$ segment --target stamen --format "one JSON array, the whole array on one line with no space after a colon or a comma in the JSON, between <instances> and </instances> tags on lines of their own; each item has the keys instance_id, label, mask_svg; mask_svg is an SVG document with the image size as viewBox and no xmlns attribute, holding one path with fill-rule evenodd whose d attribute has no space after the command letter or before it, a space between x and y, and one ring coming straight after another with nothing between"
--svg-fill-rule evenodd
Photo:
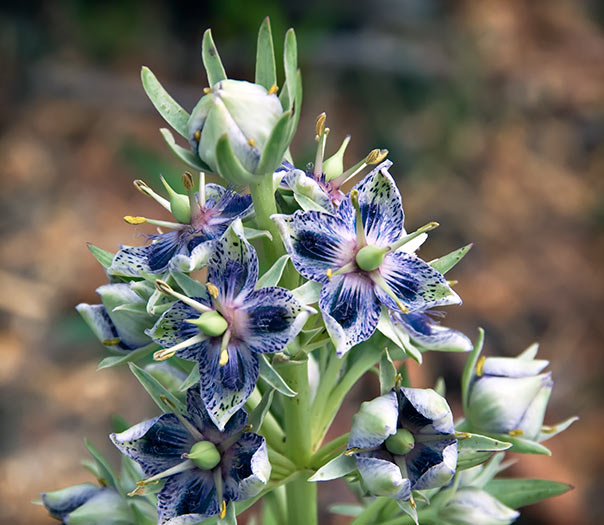
<instances>
[{"instance_id":1,"label":"stamen","mask_svg":"<svg viewBox=\"0 0 604 525\"><path fill-rule=\"evenodd\" d=\"M360 448L354 447L346 450L344 453L345 456L351 456L358 453L367 452L374 450L375 449L370 447L368 448Z\"/></svg>"},{"instance_id":2,"label":"stamen","mask_svg":"<svg viewBox=\"0 0 604 525\"><path fill-rule=\"evenodd\" d=\"M225 500L222 500L221 504L220 505L220 519L224 519L226 515L226 511L227 509Z\"/></svg>"},{"instance_id":3,"label":"stamen","mask_svg":"<svg viewBox=\"0 0 604 525\"><path fill-rule=\"evenodd\" d=\"M184 472L191 469L195 467L194 463L190 460L186 460L166 470L148 478L137 481L137 487L143 487L148 485L153 484L164 478Z\"/></svg>"},{"instance_id":4,"label":"stamen","mask_svg":"<svg viewBox=\"0 0 604 525\"><path fill-rule=\"evenodd\" d=\"M123 216L124 221L131 225L139 225L145 223L153 224L160 227L164 227L177 230L184 229L185 225L178 223L167 221L158 220L145 218L140 216Z\"/></svg>"},{"instance_id":5,"label":"stamen","mask_svg":"<svg viewBox=\"0 0 604 525\"><path fill-rule=\"evenodd\" d=\"M183 185L187 191L189 202L189 206L191 213L192 218L200 216L201 210L197 202L195 197L193 176L189 172L185 172L182 178Z\"/></svg>"},{"instance_id":6,"label":"stamen","mask_svg":"<svg viewBox=\"0 0 604 525\"><path fill-rule=\"evenodd\" d=\"M203 342L208 339L207 335L200 333L192 337L173 346L169 348L157 351L153 355L154 361L162 361L170 358L175 355L175 353L183 349L199 343Z\"/></svg>"},{"instance_id":7,"label":"stamen","mask_svg":"<svg viewBox=\"0 0 604 525\"><path fill-rule=\"evenodd\" d=\"M125 222L131 225L139 225L144 223L148 221L145 217L137 216L124 216L123 218Z\"/></svg>"},{"instance_id":8,"label":"stamen","mask_svg":"<svg viewBox=\"0 0 604 525\"><path fill-rule=\"evenodd\" d=\"M219 366L224 366L229 362L228 344L230 340L231 336L230 330L227 330L223 336L221 347L219 362Z\"/></svg>"},{"instance_id":9,"label":"stamen","mask_svg":"<svg viewBox=\"0 0 604 525\"><path fill-rule=\"evenodd\" d=\"M347 182L355 176L367 166L376 164L385 158L388 154L388 150L373 149L365 158L347 170L341 175L332 181L338 188Z\"/></svg>"},{"instance_id":10,"label":"stamen","mask_svg":"<svg viewBox=\"0 0 604 525\"><path fill-rule=\"evenodd\" d=\"M201 130L196 130L194 134L194 137L197 142L199 142L201 138Z\"/></svg>"},{"instance_id":11,"label":"stamen","mask_svg":"<svg viewBox=\"0 0 604 525\"><path fill-rule=\"evenodd\" d=\"M471 434L466 432L455 432L455 436L456 438L461 440L463 439L467 439L471 438Z\"/></svg>"},{"instance_id":12,"label":"stamen","mask_svg":"<svg viewBox=\"0 0 604 525\"><path fill-rule=\"evenodd\" d=\"M159 279L155 281L155 286L157 290L161 293L172 296L180 300L186 304L190 306L201 313L213 311L213 309L178 292L177 292L163 280Z\"/></svg>"},{"instance_id":13,"label":"stamen","mask_svg":"<svg viewBox=\"0 0 604 525\"><path fill-rule=\"evenodd\" d=\"M368 157L367 161L367 165L376 165L382 162L387 156L389 152L387 149L380 149L376 155L375 153L376 149L371 152L375 154L373 155L372 155L370 159Z\"/></svg>"},{"instance_id":14,"label":"stamen","mask_svg":"<svg viewBox=\"0 0 604 525\"><path fill-rule=\"evenodd\" d=\"M447 280L447 284L451 287L453 287L459 283L459 281L457 280Z\"/></svg>"},{"instance_id":15,"label":"stamen","mask_svg":"<svg viewBox=\"0 0 604 525\"><path fill-rule=\"evenodd\" d=\"M340 275L344 274L349 273L356 270L357 268L355 264L356 263L350 262L340 268L331 275Z\"/></svg>"},{"instance_id":16,"label":"stamen","mask_svg":"<svg viewBox=\"0 0 604 525\"><path fill-rule=\"evenodd\" d=\"M116 338L115 338L103 340L103 345L108 346L114 346L118 345L121 341L122 340L118 337Z\"/></svg>"},{"instance_id":17,"label":"stamen","mask_svg":"<svg viewBox=\"0 0 604 525\"><path fill-rule=\"evenodd\" d=\"M379 287L392 299L403 314L409 314L409 309L404 305L381 275L377 272L372 272L368 274L375 284Z\"/></svg>"},{"instance_id":18,"label":"stamen","mask_svg":"<svg viewBox=\"0 0 604 525\"><path fill-rule=\"evenodd\" d=\"M222 474L220 466L219 466L213 470L213 475L215 487L216 491L217 499L220 503L220 515L222 519L226 514L226 502L223 497L223 483Z\"/></svg>"},{"instance_id":19,"label":"stamen","mask_svg":"<svg viewBox=\"0 0 604 525\"><path fill-rule=\"evenodd\" d=\"M399 373L398 372L395 378L394 387L396 391L399 391L401 388L403 379L401 374Z\"/></svg>"},{"instance_id":20,"label":"stamen","mask_svg":"<svg viewBox=\"0 0 604 525\"><path fill-rule=\"evenodd\" d=\"M168 200L158 194L147 185L144 181L138 179L133 181L134 186L143 194L152 198L167 210L170 210L170 204Z\"/></svg>"},{"instance_id":21,"label":"stamen","mask_svg":"<svg viewBox=\"0 0 604 525\"><path fill-rule=\"evenodd\" d=\"M415 509L416 509L417 505L415 500L413 496L414 495L410 495L409 500L409 502L412 508Z\"/></svg>"},{"instance_id":22,"label":"stamen","mask_svg":"<svg viewBox=\"0 0 604 525\"><path fill-rule=\"evenodd\" d=\"M357 244L359 249L367 245L367 242L364 230L364 226L362 220L362 216L359 203L359 193L357 189L353 189L350 193L350 198L352 206L355 210L356 215L355 230L356 228Z\"/></svg>"},{"instance_id":23,"label":"stamen","mask_svg":"<svg viewBox=\"0 0 604 525\"><path fill-rule=\"evenodd\" d=\"M277 84L273 84L270 88L267 93L270 95L275 94L278 92L278 88Z\"/></svg>"},{"instance_id":24,"label":"stamen","mask_svg":"<svg viewBox=\"0 0 604 525\"><path fill-rule=\"evenodd\" d=\"M415 437L416 441L424 443L452 439L457 439L457 433L453 434L416 434Z\"/></svg>"},{"instance_id":25,"label":"stamen","mask_svg":"<svg viewBox=\"0 0 604 525\"><path fill-rule=\"evenodd\" d=\"M219 295L219 290L214 284L210 283L206 283L206 287L208 291L208 292L212 298L217 299Z\"/></svg>"},{"instance_id":26,"label":"stamen","mask_svg":"<svg viewBox=\"0 0 604 525\"><path fill-rule=\"evenodd\" d=\"M404 236L394 243L390 245L390 251L396 251L405 244L416 238L422 234L430 231L436 229L439 225L439 223L432 221L422 226L412 233Z\"/></svg>"},{"instance_id":27,"label":"stamen","mask_svg":"<svg viewBox=\"0 0 604 525\"><path fill-rule=\"evenodd\" d=\"M315 178L319 178L321 176L322 172L323 161L327 136L329 132L329 128L325 128L326 114L323 112L317 117L316 128L318 142L313 173Z\"/></svg>"},{"instance_id":28,"label":"stamen","mask_svg":"<svg viewBox=\"0 0 604 525\"><path fill-rule=\"evenodd\" d=\"M555 426L551 426L543 425L541 429L541 432L544 433L549 434L553 433L557 431L557 429Z\"/></svg>"},{"instance_id":29,"label":"stamen","mask_svg":"<svg viewBox=\"0 0 604 525\"><path fill-rule=\"evenodd\" d=\"M203 90L204 94L208 94L212 93L212 91L210 87L207 87L203 88Z\"/></svg>"},{"instance_id":30,"label":"stamen","mask_svg":"<svg viewBox=\"0 0 604 525\"><path fill-rule=\"evenodd\" d=\"M511 430L507 433L511 436L514 437L522 436L524 433L525 432L521 429L513 429L515 430Z\"/></svg>"},{"instance_id":31,"label":"stamen","mask_svg":"<svg viewBox=\"0 0 604 525\"><path fill-rule=\"evenodd\" d=\"M486 358L485 356L481 356L476 365L476 373L477 377L481 377L483 374L483 369Z\"/></svg>"},{"instance_id":32,"label":"stamen","mask_svg":"<svg viewBox=\"0 0 604 525\"><path fill-rule=\"evenodd\" d=\"M255 140L251 138L249 139L248 140L248 145L253 148L255 145Z\"/></svg>"},{"instance_id":33,"label":"stamen","mask_svg":"<svg viewBox=\"0 0 604 525\"><path fill-rule=\"evenodd\" d=\"M333 275L333 270L331 269L327 269L326 271L326 275L329 281L331 279Z\"/></svg>"}]
</instances>

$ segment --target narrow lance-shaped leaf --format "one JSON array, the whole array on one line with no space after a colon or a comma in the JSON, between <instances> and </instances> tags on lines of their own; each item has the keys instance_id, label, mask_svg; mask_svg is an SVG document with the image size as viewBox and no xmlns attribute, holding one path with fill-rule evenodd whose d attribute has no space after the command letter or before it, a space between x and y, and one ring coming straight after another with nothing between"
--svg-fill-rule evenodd
<instances>
[{"instance_id":1,"label":"narrow lance-shaped leaf","mask_svg":"<svg viewBox=\"0 0 604 525\"><path fill-rule=\"evenodd\" d=\"M255 82L263 86L268 90L273 86L277 84L276 67L273 40L269 16L266 17L261 24L258 35L257 46L256 63Z\"/></svg>"},{"instance_id":2,"label":"narrow lance-shaped leaf","mask_svg":"<svg viewBox=\"0 0 604 525\"><path fill-rule=\"evenodd\" d=\"M227 76L216 47L213 40L211 30L208 29L204 32L202 44L202 59L207 75L210 87L223 80L227 79Z\"/></svg>"},{"instance_id":3,"label":"narrow lance-shaped leaf","mask_svg":"<svg viewBox=\"0 0 604 525\"><path fill-rule=\"evenodd\" d=\"M141 78L143 86L147 95L155 107L164 119L183 137L188 138L188 125L189 115L168 93L163 87L149 68L143 67L141 71Z\"/></svg>"},{"instance_id":4,"label":"narrow lance-shaped leaf","mask_svg":"<svg viewBox=\"0 0 604 525\"><path fill-rule=\"evenodd\" d=\"M379 373L381 396L387 393L394 387L397 372L387 349L385 349L380 359Z\"/></svg>"},{"instance_id":5,"label":"narrow lance-shaped leaf","mask_svg":"<svg viewBox=\"0 0 604 525\"><path fill-rule=\"evenodd\" d=\"M252 425L253 432L259 432L262 426L263 421L271 406L274 395L274 389L270 387L263 395L260 401L256 407L251 411L248 421L248 423Z\"/></svg>"},{"instance_id":6,"label":"narrow lance-shaped leaf","mask_svg":"<svg viewBox=\"0 0 604 525\"><path fill-rule=\"evenodd\" d=\"M259 175L272 174L279 166L282 163L284 154L289 144L289 126L292 116L291 111L286 111L280 118L273 129L263 152L256 171Z\"/></svg>"},{"instance_id":7,"label":"narrow lance-shaped leaf","mask_svg":"<svg viewBox=\"0 0 604 525\"><path fill-rule=\"evenodd\" d=\"M98 450L86 437L84 442L96 465L101 476L101 482L120 490L119 484L117 480L117 476L107 461Z\"/></svg>"},{"instance_id":8,"label":"narrow lance-shaped leaf","mask_svg":"<svg viewBox=\"0 0 604 525\"><path fill-rule=\"evenodd\" d=\"M326 481L340 478L350 473L355 470L356 466L354 458L343 453L339 455L318 469L316 473L307 480L311 482Z\"/></svg>"},{"instance_id":9,"label":"narrow lance-shaped leaf","mask_svg":"<svg viewBox=\"0 0 604 525\"><path fill-rule=\"evenodd\" d=\"M91 253L102 266L106 269L110 267L114 257L114 254L108 251L102 249L88 242L87 246Z\"/></svg>"},{"instance_id":10,"label":"narrow lance-shaped leaf","mask_svg":"<svg viewBox=\"0 0 604 525\"><path fill-rule=\"evenodd\" d=\"M486 485L485 490L508 507L515 509L541 501L548 498L560 495L572 489L573 487L564 483L546 480L534 479L494 479Z\"/></svg>"},{"instance_id":11,"label":"narrow lance-shaped leaf","mask_svg":"<svg viewBox=\"0 0 604 525\"><path fill-rule=\"evenodd\" d=\"M158 348L158 345L154 343L150 343L150 344L136 350L132 351L125 355L113 356L106 357L98 364L97 370L114 367L126 363L136 361L145 357Z\"/></svg>"},{"instance_id":12,"label":"narrow lance-shaped leaf","mask_svg":"<svg viewBox=\"0 0 604 525\"><path fill-rule=\"evenodd\" d=\"M182 161L196 170L207 172L212 172L212 170L195 155L190 151L178 145L175 140L171 132L166 128L161 128L160 132L165 141L173 153Z\"/></svg>"},{"instance_id":13,"label":"narrow lance-shaped leaf","mask_svg":"<svg viewBox=\"0 0 604 525\"><path fill-rule=\"evenodd\" d=\"M470 382L473 374L481 351L484 343L484 329L479 328L477 338L472 351L468 356L462 376L461 387L462 401L465 414L468 412L468 405Z\"/></svg>"},{"instance_id":14,"label":"narrow lance-shaped leaf","mask_svg":"<svg viewBox=\"0 0 604 525\"><path fill-rule=\"evenodd\" d=\"M191 371L179 387L178 390L181 392L186 392L190 388L200 382L200 377L199 368L196 364L192 367Z\"/></svg>"},{"instance_id":15,"label":"narrow lance-shaped leaf","mask_svg":"<svg viewBox=\"0 0 604 525\"><path fill-rule=\"evenodd\" d=\"M264 354L258 354L259 362L259 374L268 384L287 397L294 397L298 394L290 388L284 380L269 362Z\"/></svg>"},{"instance_id":16,"label":"narrow lance-shaped leaf","mask_svg":"<svg viewBox=\"0 0 604 525\"><path fill-rule=\"evenodd\" d=\"M206 296L207 294L206 288L203 284L187 275L179 272L172 272L171 276L174 280L187 296L191 297L195 297Z\"/></svg>"},{"instance_id":17,"label":"narrow lance-shaped leaf","mask_svg":"<svg viewBox=\"0 0 604 525\"><path fill-rule=\"evenodd\" d=\"M163 412L173 412L175 409L182 413L186 413L186 409L183 403L158 382L153 376L133 363L129 363L129 366L132 372L154 401ZM167 404L164 400L164 398L168 400Z\"/></svg>"},{"instance_id":18,"label":"narrow lance-shaped leaf","mask_svg":"<svg viewBox=\"0 0 604 525\"><path fill-rule=\"evenodd\" d=\"M282 256L274 263L270 269L265 272L261 278L257 281L256 285L256 289L272 286L276 286L279 282L283 273L285 267L289 258L288 254Z\"/></svg>"},{"instance_id":19,"label":"narrow lance-shaped leaf","mask_svg":"<svg viewBox=\"0 0 604 525\"><path fill-rule=\"evenodd\" d=\"M226 134L225 134L217 141L216 148L216 161L219 174L233 184L253 183L255 179L254 175L245 169L240 162L235 156Z\"/></svg>"},{"instance_id":20,"label":"narrow lance-shaped leaf","mask_svg":"<svg viewBox=\"0 0 604 525\"><path fill-rule=\"evenodd\" d=\"M289 105L286 109L291 109L295 99L296 73L298 65L297 62L297 43L295 33L292 27L286 33L284 47L284 68L286 80L286 86L288 93Z\"/></svg>"},{"instance_id":21,"label":"narrow lance-shaped leaf","mask_svg":"<svg viewBox=\"0 0 604 525\"><path fill-rule=\"evenodd\" d=\"M333 514L341 515L351 517L358 517L363 511L365 508L359 505L342 503L340 504L333 504L328 507L328 511Z\"/></svg>"},{"instance_id":22,"label":"narrow lance-shaped leaf","mask_svg":"<svg viewBox=\"0 0 604 525\"><path fill-rule=\"evenodd\" d=\"M444 274L453 268L468 252L472 248L473 244L469 244L452 252L444 256L430 262L429 265L441 273Z\"/></svg>"}]
</instances>

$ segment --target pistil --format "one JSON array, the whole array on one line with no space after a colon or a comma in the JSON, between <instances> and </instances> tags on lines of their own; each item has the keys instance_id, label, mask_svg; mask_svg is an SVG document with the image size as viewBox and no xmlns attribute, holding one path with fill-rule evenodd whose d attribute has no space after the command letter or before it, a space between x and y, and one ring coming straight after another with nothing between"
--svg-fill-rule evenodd
<instances>
[{"instance_id":1,"label":"pistil","mask_svg":"<svg viewBox=\"0 0 604 525\"><path fill-rule=\"evenodd\" d=\"M366 237L362 220L362 216L359 203L359 193L357 189L353 189L350 193L350 198L352 206L355 210L356 219L355 223L355 227L357 239L357 244L359 248L361 248L367 245Z\"/></svg>"},{"instance_id":2,"label":"pistil","mask_svg":"<svg viewBox=\"0 0 604 525\"><path fill-rule=\"evenodd\" d=\"M134 186L143 194L152 198L167 210L170 210L170 202L166 199L158 194L147 185L144 181L138 179L133 181Z\"/></svg>"}]
</instances>

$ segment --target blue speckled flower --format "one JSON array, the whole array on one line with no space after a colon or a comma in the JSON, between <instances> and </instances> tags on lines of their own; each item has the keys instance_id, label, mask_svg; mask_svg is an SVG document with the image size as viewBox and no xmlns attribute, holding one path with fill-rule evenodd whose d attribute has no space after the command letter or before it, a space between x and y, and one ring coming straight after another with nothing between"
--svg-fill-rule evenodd
<instances>
[{"instance_id":1,"label":"blue speckled flower","mask_svg":"<svg viewBox=\"0 0 604 525\"><path fill-rule=\"evenodd\" d=\"M188 185L189 196L178 194L165 183L171 198L166 199L158 195L140 180L134 183L143 193L151 196L174 215L178 222L157 221L140 217L125 217L126 221L132 224L149 223L173 230L168 232L148 236L152 243L141 247L122 247L117 253L108 272L114 275L141 276L141 272L152 274L162 273L169 269L182 272L190 272L200 268L206 263L211 253L214 241L220 237L234 220L247 218L253 211L250 195L243 195L231 189L214 184L204 185L203 179L200 184L205 190L196 194L192 194L191 181Z\"/></svg>"},{"instance_id":2,"label":"blue speckled flower","mask_svg":"<svg viewBox=\"0 0 604 525\"><path fill-rule=\"evenodd\" d=\"M246 411L241 409L234 415L222 431L215 426L203 406L198 387L187 390L187 415L170 413L142 422L119 434L111 434L111 440L122 452L140 465L147 478L138 482L139 490L158 480L166 480L158 495L159 524L181 525L197 523L207 517L224 513L227 503L254 497L268 481L271 469L264 437L248 431Z\"/></svg>"},{"instance_id":3,"label":"blue speckled flower","mask_svg":"<svg viewBox=\"0 0 604 525\"><path fill-rule=\"evenodd\" d=\"M451 410L443 397L430 389L403 388L390 392L371 401L363 403L359 412L354 416L346 455L353 455L364 486L371 495L392 497L398 501L408 501L412 490L420 490L441 487L449 481L455 472L457 460L457 443Z\"/></svg>"},{"instance_id":4,"label":"blue speckled flower","mask_svg":"<svg viewBox=\"0 0 604 525\"><path fill-rule=\"evenodd\" d=\"M323 284L319 304L325 323L340 356L356 344L369 338L377 326L382 306L405 313L423 311L431 307L461 303L460 299L441 274L413 254L407 252L404 245L438 225L431 223L408 236L403 227L404 216L400 194L388 170L392 163L387 160L374 169L365 179L354 188L333 215L316 211L298 211L292 215L273 215L280 228L285 245L297 270L306 278Z\"/></svg>"},{"instance_id":5,"label":"blue speckled flower","mask_svg":"<svg viewBox=\"0 0 604 525\"><path fill-rule=\"evenodd\" d=\"M258 263L255 250L244 238L240 222L235 222L217 243L209 263L208 282L208 294L203 297L189 298L175 292L161 282L160 290L181 299L165 312L148 334L165 349L155 354L156 359L165 359L173 355L198 362L201 380L201 396L212 419L219 428L223 428L227 420L243 405L254 389L258 376L258 353L273 353L283 350L302 328L308 314L289 290L278 287L255 288L258 274Z\"/></svg>"}]
</instances>

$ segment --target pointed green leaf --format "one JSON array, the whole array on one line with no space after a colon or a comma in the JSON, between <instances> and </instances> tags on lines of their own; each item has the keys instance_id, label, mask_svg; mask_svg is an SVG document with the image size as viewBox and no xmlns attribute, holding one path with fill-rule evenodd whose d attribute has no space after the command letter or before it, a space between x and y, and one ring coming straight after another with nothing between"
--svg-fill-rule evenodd
<instances>
[{"instance_id":1,"label":"pointed green leaf","mask_svg":"<svg viewBox=\"0 0 604 525\"><path fill-rule=\"evenodd\" d=\"M203 171L208 173L213 171L204 163L203 163L199 157L190 151L176 144L175 140L171 132L166 128L161 128L160 133L171 150L179 159L191 167L198 171Z\"/></svg>"},{"instance_id":2,"label":"pointed green leaf","mask_svg":"<svg viewBox=\"0 0 604 525\"><path fill-rule=\"evenodd\" d=\"M533 504L548 498L557 496L565 493L573 488L572 486L564 483L546 480L534 479L494 479L486 485L485 490L505 505L514 509Z\"/></svg>"},{"instance_id":3,"label":"pointed green leaf","mask_svg":"<svg viewBox=\"0 0 604 525\"><path fill-rule=\"evenodd\" d=\"M457 466L458 470L464 470L482 463L488 459L493 452L501 451L509 449L512 445L510 443L477 434L468 434L469 437L458 440L458 457Z\"/></svg>"},{"instance_id":4,"label":"pointed green leaf","mask_svg":"<svg viewBox=\"0 0 604 525\"><path fill-rule=\"evenodd\" d=\"M187 390L200 382L200 375L199 368L197 364L192 367L191 371L187 377L177 389L181 392L186 392Z\"/></svg>"},{"instance_id":5,"label":"pointed green leaf","mask_svg":"<svg viewBox=\"0 0 604 525\"><path fill-rule=\"evenodd\" d=\"M411 505L410 501L400 501L396 500L398 505L404 513L411 517L411 518L416 525L419 525L418 518L418 513L415 505Z\"/></svg>"},{"instance_id":6,"label":"pointed green leaf","mask_svg":"<svg viewBox=\"0 0 604 525\"><path fill-rule=\"evenodd\" d=\"M183 403L171 393L149 373L133 363L129 363L129 366L132 372L154 401L163 412L174 412L175 409L182 413L186 413L186 409ZM162 397L164 397L168 400L169 404L163 401Z\"/></svg>"},{"instance_id":7,"label":"pointed green leaf","mask_svg":"<svg viewBox=\"0 0 604 525\"><path fill-rule=\"evenodd\" d=\"M269 410L274 396L274 389L270 387L263 395L260 401L256 407L251 411L248 423L252 425L252 428L254 432L258 433L261 429L264 418Z\"/></svg>"},{"instance_id":8,"label":"pointed green leaf","mask_svg":"<svg viewBox=\"0 0 604 525\"><path fill-rule=\"evenodd\" d=\"M290 388L284 380L269 362L264 354L258 354L259 360L259 374L268 384L287 397L294 397L298 394Z\"/></svg>"},{"instance_id":9,"label":"pointed green leaf","mask_svg":"<svg viewBox=\"0 0 604 525\"><path fill-rule=\"evenodd\" d=\"M256 289L267 287L277 286L277 285L280 280L287 262L289 259L289 253L280 257L264 275L257 281L256 285Z\"/></svg>"},{"instance_id":10,"label":"pointed green leaf","mask_svg":"<svg viewBox=\"0 0 604 525\"><path fill-rule=\"evenodd\" d=\"M309 197L301 193L294 193L294 197L296 201L304 211L312 211L310 210L319 211L325 213L330 213L330 211L326 209L316 202Z\"/></svg>"},{"instance_id":11,"label":"pointed green leaf","mask_svg":"<svg viewBox=\"0 0 604 525\"><path fill-rule=\"evenodd\" d=\"M202 48L202 59L208 78L209 86L212 87L217 83L228 78L227 76L216 47L213 40L211 30L207 29L203 35Z\"/></svg>"},{"instance_id":12,"label":"pointed green leaf","mask_svg":"<svg viewBox=\"0 0 604 525\"><path fill-rule=\"evenodd\" d=\"M244 227L244 235L247 240L252 240L258 238L265 237L272 241L273 239L271 233L267 230L262 230L249 227Z\"/></svg>"},{"instance_id":13,"label":"pointed green leaf","mask_svg":"<svg viewBox=\"0 0 604 525\"><path fill-rule=\"evenodd\" d=\"M551 451L546 447L537 442L520 437L516 437L505 434L485 433L488 436L498 440L505 441L512 444L514 446L508 450L512 452L543 455L551 456Z\"/></svg>"},{"instance_id":14,"label":"pointed green leaf","mask_svg":"<svg viewBox=\"0 0 604 525\"><path fill-rule=\"evenodd\" d=\"M102 483L120 490L120 487L117 480L117 476L107 461L98 450L86 437L84 442L89 452L93 458L100 474L100 479Z\"/></svg>"},{"instance_id":15,"label":"pointed green leaf","mask_svg":"<svg viewBox=\"0 0 604 525\"><path fill-rule=\"evenodd\" d=\"M286 86L288 93L289 104L288 109L292 109L291 108L295 99L296 74L298 66L297 59L297 43L295 33L293 28L290 28L286 33L284 47L284 67L286 82Z\"/></svg>"},{"instance_id":16,"label":"pointed green leaf","mask_svg":"<svg viewBox=\"0 0 604 525\"><path fill-rule=\"evenodd\" d=\"M538 352L539 347L539 343L533 343L525 350L520 354L516 357L519 359L525 361L531 361L536 358L536 356Z\"/></svg>"},{"instance_id":17,"label":"pointed green leaf","mask_svg":"<svg viewBox=\"0 0 604 525\"><path fill-rule=\"evenodd\" d=\"M297 300L306 305L315 304L319 299L321 290L323 285L320 283L313 281L309 281L292 291Z\"/></svg>"},{"instance_id":18,"label":"pointed green leaf","mask_svg":"<svg viewBox=\"0 0 604 525\"><path fill-rule=\"evenodd\" d=\"M235 156L226 133L217 140L215 158L219 175L233 184L247 184L257 182L255 176L244 168Z\"/></svg>"},{"instance_id":19,"label":"pointed green leaf","mask_svg":"<svg viewBox=\"0 0 604 525\"><path fill-rule=\"evenodd\" d=\"M358 517L363 511L365 508L359 505L351 504L340 503L342 504L334 504L328 507L328 511L333 514L336 514L351 517Z\"/></svg>"},{"instance_id":20,"label":"pointed green leaf","mask_svg":"<svg viewBox=\"0 0 604 525\"><path fill-rule=\"evenodd\" d=\"M226 514L224 518L219 517L217 521L217 525L237 525L236 510L235 504L236 503L232 502L227 505Z\"/></svg>"},{"instance_id":21,"label":"pointed green leaf","mask_svg":"<svg viewBox=\"0 0 604 525\"><path fill-rule=\"evenodd\" d=\"M548 426L543 426L538 438L538 441L541 442L548 440L567 429L569 427L580 418L573 416L562 422L556 425Z\"/></svg>"},{"instance_id":22,"label":"pointed green leaf","mask_svg":"<svg viewBox=\"0 0 604 525\"><path fill-rule=\"evenodd\" d=\"M381 395L388 393L394 386L396 378L397 371L387 349L385 349L380 358L379 374Z\"/></svg>"},{"instance_id":23,"label":"pointed green leaf","mask_svg":"<svg viewBox=\"0 0 604 525\"><path fill-rule=\"evenodd\" d=\"M136 361L150 355L153 351L158 349L158 345L155 343L151 343L136 350L130 352L124 355L106 357L98 364L97 370L114 367L126 363Z\"/></svg>"},{"instance_id":24,"label":"pointed green leaf","mask_svg":"<svg viewBox=\"0 0 604 525\"><path fill-rule=\"evenodd\" d=\"M461 382L461 391L464 413L468 413L468 405L470 382L474 373L477 362L484 343L484 330L481 328L478 329L478 336L475 342L473 349L468 356L464 369Z\"/></svg>"},{"instance_id":25,"label":"pointed green leaf","mask_svg":"<svg viewBox=\"0 0 604 525\"><path fill-rule=\"evenodd\" d=\"M266 144L258 165L255 172L260 175L271 174L279 167L283 160L284 154L289 145L289 135L290 125L292 118L292 111L285 111L282 115L273 129Z\"/></svg>"},{"instance_id":26,"label":"pointed green leaf","mask_svg":"<svg viewBox=\"0 0 604 525\"><path fill-rule=\"evenodd\" d=\"M441 273L444 274L454 267L468 252L472 248L473 244L469 244L452 252L444 256L430 262L429 265Z\"/></svg>"},{"instance_id":27,"label":"pointed green leaf","mask_svg":"<svg viewBox=\"0 0 604 525\"><path fill-rule=\"evenodd\" d=\"M207 297L207 291L205 285L185 274L178 272L172 272L171 276L176 283L187 296L192 297Z\"/></svg>"},{"instance_id":28,"label":"pointed green leaf","mask_svg":"<svg viewBox=\"0 0 604 525\"><path fill-rule=\"evenodd\" d=\"M433 388L441 397L446 397L446 384L444 378L440 375L437 379Z\"/></svg>"},{"instance_id":29,"label":"pointed green leaf","mask_svg":"<svg viewBox=\"0 0 604 525\"><path fill-rule=\"evenodd\" d=\"M351 456L346 456L344 452L324 465L316 471L314 475L307 479L310 482L327 481L343 477L355 470L356 466L355 459Z\"/></svg>"},{"instance_id":30,"label":"pointed green leaf","mask_svg":"<svg viewBox=\"0 0 604 525\"><path fill-rule=\"evenodd\" d=\"M102 249L90 243L86 243L88 248L92 254L102 266L106 269L111 266L114 256L114 254L108 251Z\"/></svg>"},{"instance_id":31,"label":"pointed green leaf","mask_svg":"<svg viewBox=\"0 0 604 525\"><path fill-rule=\"evenodd\" d=\"M155 107L161 115L179 134L188 139L188 125L189 115L167 92L163 87L149 68L143 67L141 71L141 78L144 89L147 95Z\"/></svg>"},{"instance_id":32,"label":"pointed green leaf","mask_svg":"<svg viewBox=\"0 0 604 525\"><path fill-rule=\"evenodd\" d=\"M259 30L257 44L256 65L255 82L263 86L268 90L273 86L277 84L276 66L272 33L269 16L263 20Z\"/></svg>"}]
</instances>

